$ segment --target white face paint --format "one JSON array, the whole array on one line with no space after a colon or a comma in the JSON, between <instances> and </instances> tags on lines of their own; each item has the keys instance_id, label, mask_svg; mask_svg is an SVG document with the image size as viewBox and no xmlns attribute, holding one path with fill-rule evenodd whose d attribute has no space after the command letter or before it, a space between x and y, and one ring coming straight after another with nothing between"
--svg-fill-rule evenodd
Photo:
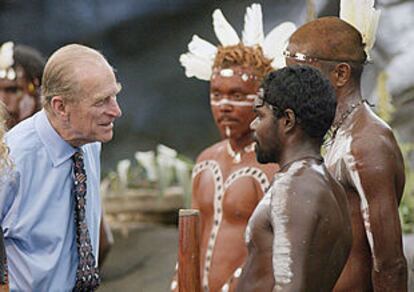
<instances>
[{"instance_id":1,"label":"white face paint","mask_svg":"<svg viewBox=\"0 0 414 292\"><path fill-rule=\"evenodd\" d=\"M254 105L253 101L236 101L225 98L226 99L220 99L219 101L213 100L210 101L211 106L222 106L227 105L244 107L248 106L251 107Z\"/></svg>"},{"instance_id":2,"label":"white face paint","mask_svg":"<svg viewBox=\"0 0 414 292\"><path fill-rule=\"evenodd\" d=\"M231 131L230 127L226 127L225 130L225 134L227 138L230 138L231 136Z\"/></svg>"}]
</instances>

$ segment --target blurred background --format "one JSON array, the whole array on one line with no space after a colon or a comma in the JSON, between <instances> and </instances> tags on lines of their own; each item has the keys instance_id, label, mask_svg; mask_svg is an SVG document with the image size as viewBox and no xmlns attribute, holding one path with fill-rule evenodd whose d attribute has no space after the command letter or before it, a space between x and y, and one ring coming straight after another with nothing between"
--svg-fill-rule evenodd
<instances>
[{"instance_id":1,"label":"blurred background","mask_svg":"<svg viewBox=\"0 0 414 292\"><path fill-rule=\"evenodd\" d=\"M187 79L178 60L180 54L187 51L187 45L194 33L214 44L218 42L213 32L211 14L215 8L221 8L225 16L238 32L242 30L245 8L252 3L262 3L265 34L282 21L293 21L298 26L315 17L329 15L338 15L339 0L273 0L269 1L221 0L70 0L0 0L0 43L7 41L33 46L47 56L63 45L74 42L84 44L100 50L117 70L117 76L124 88L118 97L124 115L116 122L114 140L103 147L103 175L110 178L108 184L119 175L118 160L132 159L137 151L154 150L158 144L163 144L176 150L191 169L191 162L201 150L220 139L211 116L208 97L208 83L194 79ZM413 218L414 203L412 199L414 177L408 167L413 167L414 111L414 0L377 0L376 5L382 12L375 46L372 53L373 63L368 65L364 73L363 95L375 105L375 110L393 126L406 156L407 168L407 187L403 205L400 209L406 233L413 232ZM114 229L115 245L104 266L104 282L100 291L113 291L120 288L126 291L167 291L176 260L177 236L175 225L160 225L147 222L123 229L118 225ZM173 209L185 204L186 199L171 205Z\"/></svg>"}]
</instances>

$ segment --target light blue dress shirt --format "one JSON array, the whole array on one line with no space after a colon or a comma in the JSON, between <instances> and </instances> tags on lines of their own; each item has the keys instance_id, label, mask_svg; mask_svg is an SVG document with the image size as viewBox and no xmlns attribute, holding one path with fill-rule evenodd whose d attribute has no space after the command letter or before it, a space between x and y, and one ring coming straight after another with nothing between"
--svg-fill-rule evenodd
<instances>
[{"instance_id":1,"label":"light blue dress shirt","mask_svg":"<svg viewBox=\"0 0 414 292\"><path fill-rule=\"evenodd\" d=\"M70 291L74 288L78 258L74 213L75 207L71 192L73 181L73 163L71 157L77 150L61 138L51 125L44 110L19 124L6 134L6 142L10 149L10 154L15 166L15 173L12 177L11 183L5 185L0 193L0 210L1 214L0 223L4 232L6 250L8 259L9 277L11 291ZM100 143L91 143L80 147L84 153L84 159L87 181L86 217L94 255L97 260L99 241L99 228L101 213L101 207L99 190L100 176Z\"/></svg>"}]
</instances>

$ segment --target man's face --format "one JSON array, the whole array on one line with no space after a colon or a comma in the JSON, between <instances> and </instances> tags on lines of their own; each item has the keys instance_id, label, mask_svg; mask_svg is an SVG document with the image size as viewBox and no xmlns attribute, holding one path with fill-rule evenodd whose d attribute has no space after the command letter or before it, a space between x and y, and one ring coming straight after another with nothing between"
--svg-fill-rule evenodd
<instances>
[{"instance_id":1,"label":"man's face","mask_svg":"<svg viewBox=\"0 0 414 292\"><path fill-rule=\"evenodd\" d=\"M227 69L220 70L213 75L210 84L210 99L213 116L216 124L222 136L227 138L238 139L246 135L251 133L249 125L255 117L253 110L253 104L254 96L256 95L260 85L258 80L251 78L253 71L239 66L233 66Z\"/></svg>"},{"instance_id":2,"label":"man's face","mask_svg":"<svg viewBox=\"0 0 414 292\"><path fill-rule=\"evenodd\" d=\"M259 163L263 163L279 162L280 155L281 151L280 128L278 124L280 120L275 117L273 113L271 106L259 98L258 98L255 104L255 108L254 110L257 115L256 119L251 123L251 128L254 132L254 139L256 143L255 149L256 153L256 158Z\"/></svg>"},{"instance_id":3,"label":"man's face","mask_svg":"<svg viewBox=\"0 0 414 292\"><path fill-rule=\"evenodd\" d=\"M0 78L0 99L6 106L7 110L12 117L18 117L19 111L19 104L22 97L24 93L24 89L22 83L17 79L13 80L5 79Z\"/></svg>"},{"instance_id":4,"label":"man's face","mask_svg":"<svg viewBox=\"0 0 414 292\"><path fill-rule=\"evenodd\" d=\"M113 123L115 119L121 116L121 111L116 96L120 90L120 86L116 81L115 75L110 67L106 64L102 64L86 70L87 74L80 78L80 92L79 101L71 102L66 104L70 130L72 134L71 138L76 146L97 141L103 142L107 142L111 140L113 136Z\"/></svg>"}]
</instances>

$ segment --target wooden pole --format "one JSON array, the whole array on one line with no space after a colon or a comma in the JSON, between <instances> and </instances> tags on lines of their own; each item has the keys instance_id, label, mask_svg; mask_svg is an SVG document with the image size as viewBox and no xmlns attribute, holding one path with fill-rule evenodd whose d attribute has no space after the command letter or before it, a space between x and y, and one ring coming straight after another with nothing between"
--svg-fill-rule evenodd
<instances>
[{"instance_id":1,"label":"wooden pole","mask_svg":"<svg viewBox=\"0 0 414 292\"><path fill-rule=\"evenodd\" d=\"M179 259L178 270L178 282L179 292L197 292L201 291L200 272L200 240L199 211L194 209L179 209L179 250L178 255Z\"/></svg>"}]
</instances>

